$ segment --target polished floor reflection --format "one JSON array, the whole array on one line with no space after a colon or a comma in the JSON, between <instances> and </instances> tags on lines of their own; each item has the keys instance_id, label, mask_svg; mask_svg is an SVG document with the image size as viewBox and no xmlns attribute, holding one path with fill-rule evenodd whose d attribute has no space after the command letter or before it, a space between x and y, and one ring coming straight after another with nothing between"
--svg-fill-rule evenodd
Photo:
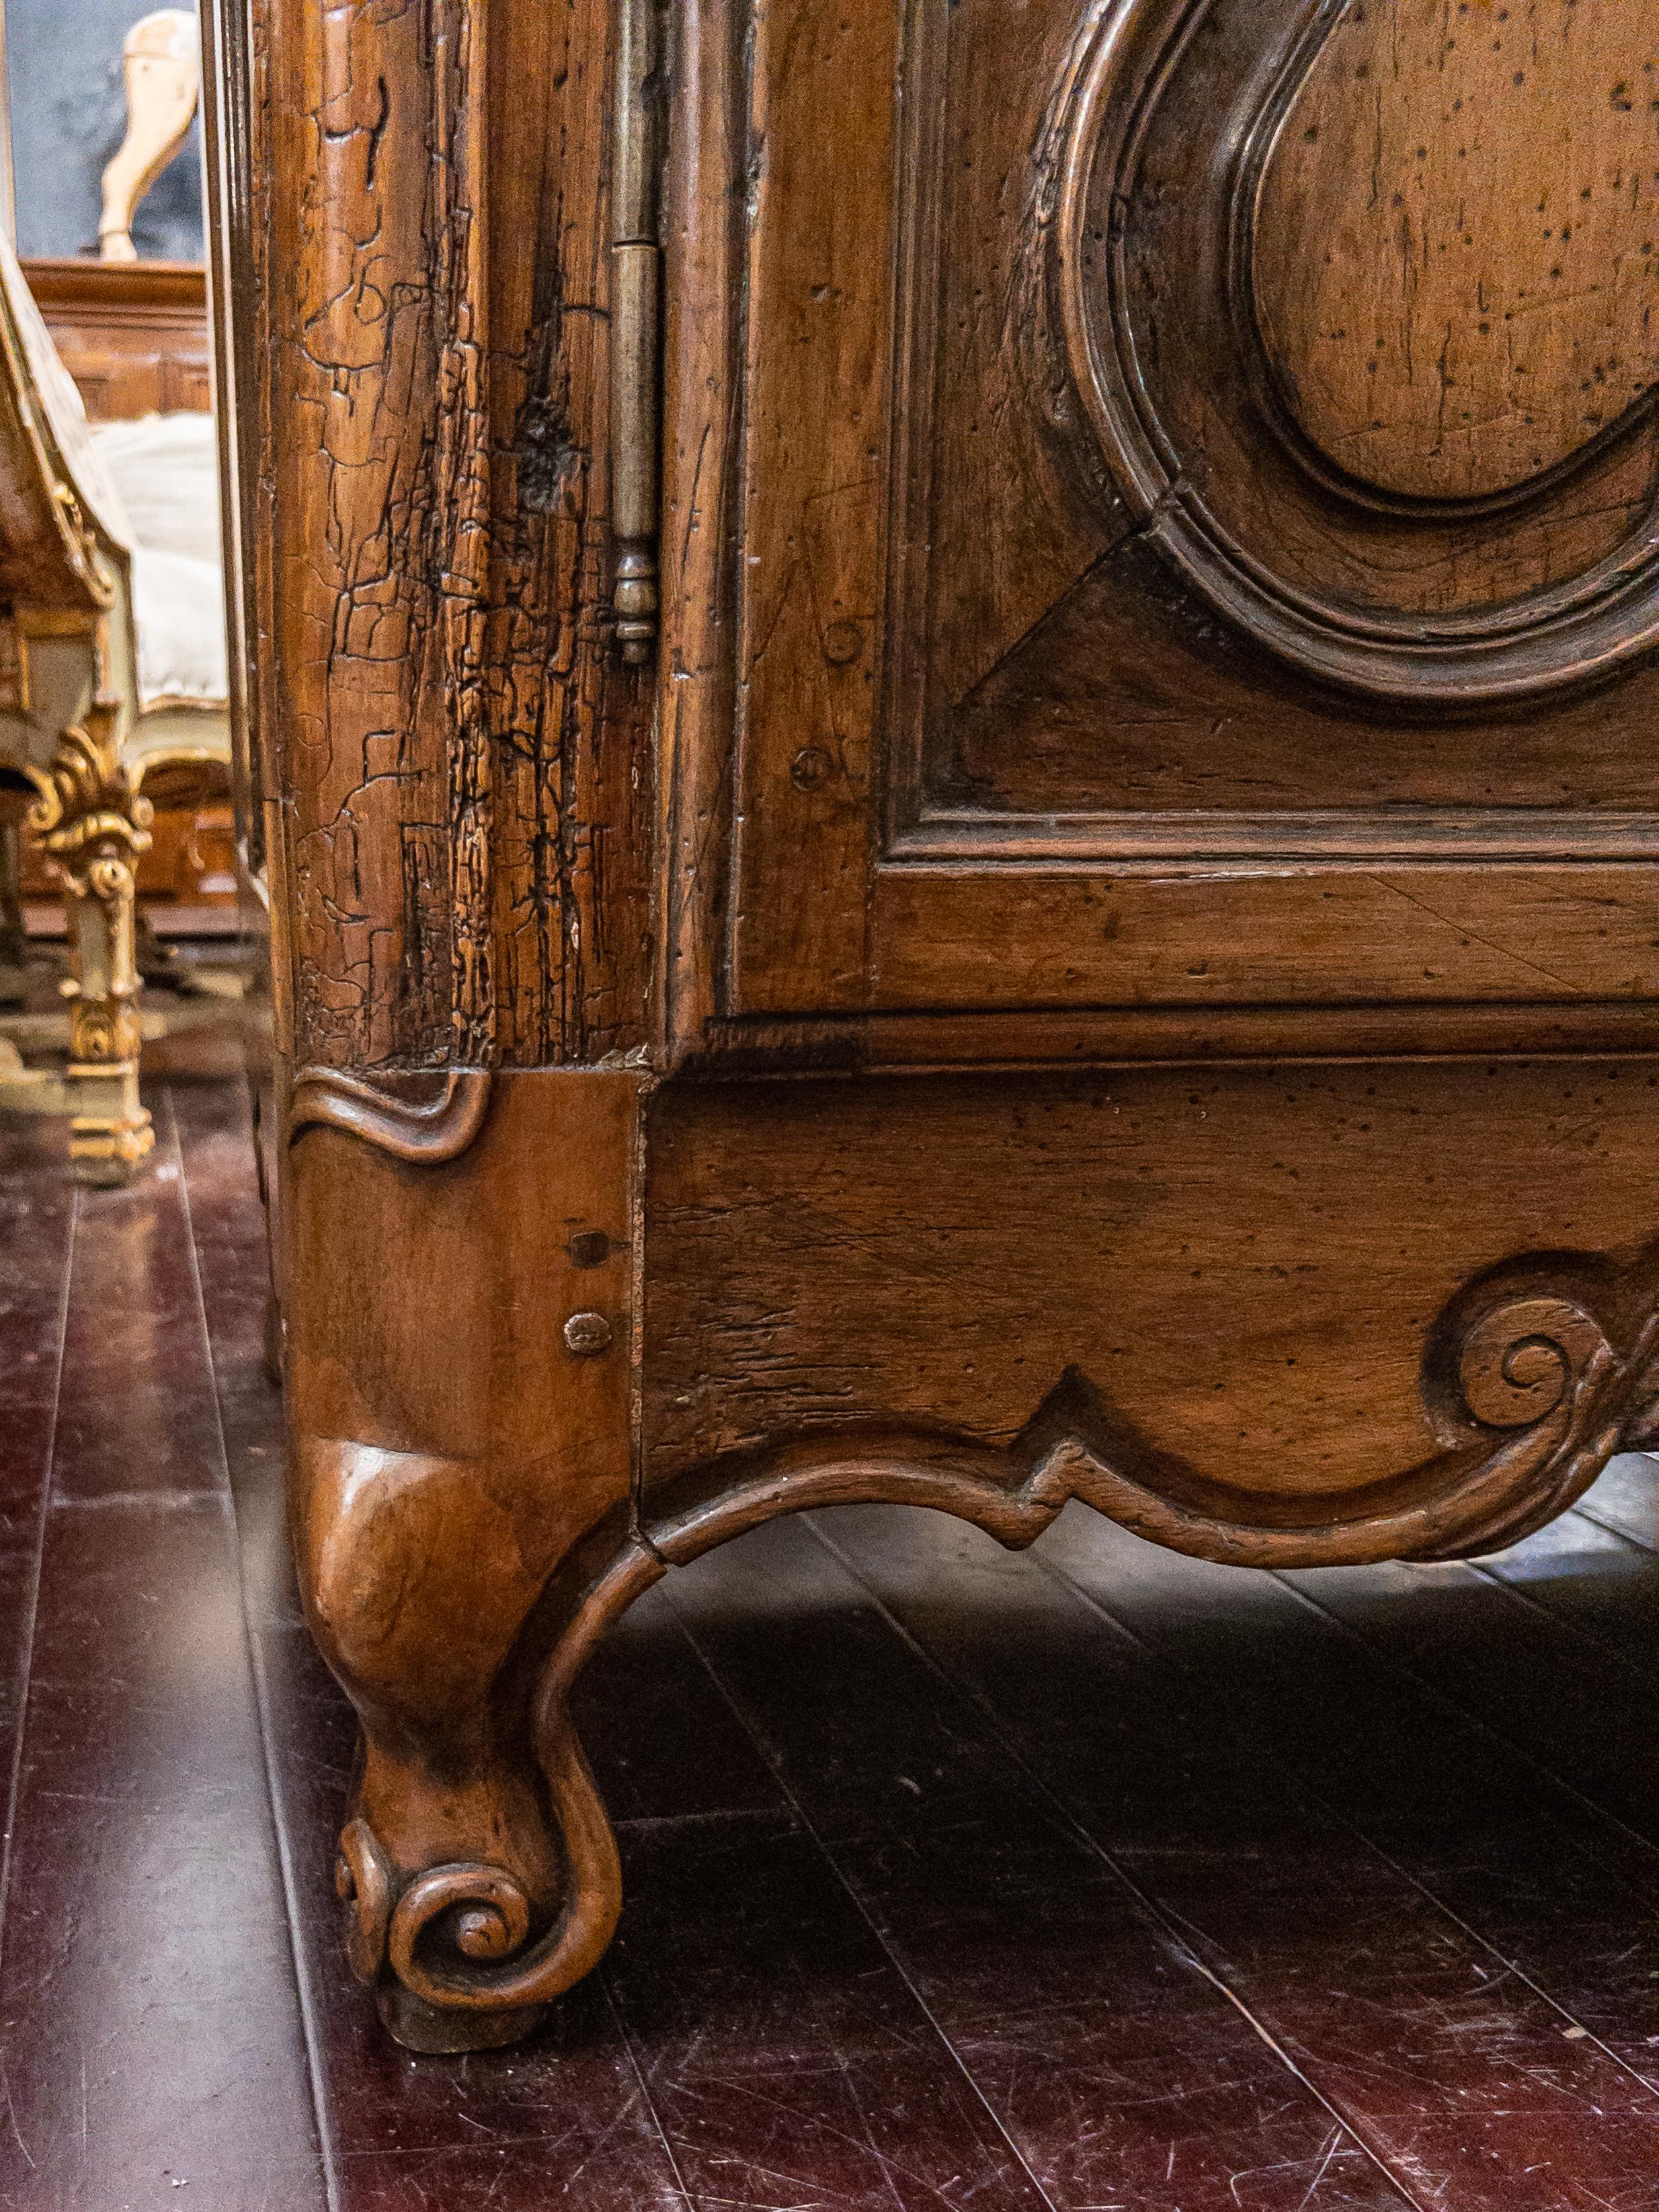
<instances>
[{"instance_id":1,"label":"polished floor reflection","mask_svg":"<svg viewBox=\"0 0 1659 2212\"><path fill-rule=\"evenodd\" d=\"M623 1841L629 1906L611 1958L532 2046L487 2058L416 2060L387 2043L343 1965L330 1871L353 1741L349 1714L298 1622L282 1544L280 1412L261 1368L264 1259L241 1091L227 1056L198 1036L157 1057L155 1170L129 1194L71 1192L59 1174L57 1132L0 1119L0 1772L8 1781L0 1986L0 2206L27 2211L312 2212L1659 2212L1659 1465L1627 1459L1552 1531L1483 1565L1255 1576L1173 1559L1072 1510L1036 1553L1014 1559L958 1525L866 1509L770 1528L671 1581L627 1621L583 1688L583 1725Z\"/></svg>"}]
</instances>

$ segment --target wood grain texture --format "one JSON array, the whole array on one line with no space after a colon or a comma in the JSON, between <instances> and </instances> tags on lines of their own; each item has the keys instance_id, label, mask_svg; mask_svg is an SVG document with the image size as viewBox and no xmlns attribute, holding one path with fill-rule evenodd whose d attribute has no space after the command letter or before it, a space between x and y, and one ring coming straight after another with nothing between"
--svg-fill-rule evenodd
<instances>
[{"instance_id":1,"label":"wood grain texture","mask_svg":"<svg viewBox=\"0 0 1659 2212\"><path fill-rule=\"evenodd\" d=\"M655 672L617 668L612 649L610 431L608 96L613 26L609 8L547 9L536 0L482 0L489 11L489 235L501 241L490 255L489 384L491 538L495 550L482 675L495 774L494 948L496 1052L505 1066L583 1064L641 1044L646 1021Z\"/></svg>"},{"instance_id":2,"label":"wood grain texture","mask_svg":"<svg viewBox=\"0 0 1659 2212\"><path fill-rule=\"evenodd\" d=\"M745 127L756 189L748 211L744 432L738 487L744 552L740 570L738 888L730 954L734 988L742 994L753 969L799 1004L804 992L830 1006L856 1003L866 954L864 912L856 896L806 905L790 894L800 844L809 844L822 876L853 890L866 861L874 678L872 629L881 598L880 535L888 448L895 112L870 105L868 88L898 77L899 10L884 3L841 15L805 0L757 10ZM836 189L823 191L825 156L836 148Z\"/></svg>"},{"instance_id":3,"label":"wood grain texture","mask_svg":"<svg viewBox=\"0 0 1659 2212\"><path fill-rule=\"evenodd\" d=\"M640 912L624 920L640 842L629 831L642 805L641 686L611 683L604 661L605 520L602 206L573 179L598 172L606 52L603 10L559 16L508 0L450 0L437 10L274 0L261 9L268 155L263 266L270 284L270 380L264 418L276 761L291 889L294 1022L304 1060L360 1066L594 1058L636 1035L643 1008Z\"/></svg>"},{"instance_id":4,"label":"wood grain texture","mask_svg":"<svg viewBox=\"0 0 1659 2212\"><path fill-rule=\"evenodd\" d=\"M1073 851L1179 852L1196 830L1256 847L1406 847L1425 831L1457 836L1459 820L1479 810L1482 832L1614 837L1620 813L1651 814L1655 787L1638 733L1650 708L1651 672L1559 703L1548 714L1487 712L1439 720L1409 713L1374 714L1284 678L1248 641L1206 619L1144 539L1132 537L1103 555L971 690L938 705L927 729L927 773L935 809L993 817L976 824L982 840L1012 836L1033 815L1069 833ZM1525 512L1511 520L1504 559L1529 564L1544 526Z\"/></svg>"},{"instance_id":5,"label":"wood grain texture","mask_svg":"<svg viewBox=\"0 0 1659 2212\"><path fill-rule=\"evenodd\" d=\"M575 1680L605 1632L664 1577L768 1522L822 1505L906 1501L1026 1547L1075 1498L1175 1552L1256 1566L1464 1557L1570 1508L1611 1454L1659 1433L1659 1255L1650 1186L1655 1007L1655 447L1638 412L1528 478L1456 500L1343 474L1275 384L1248 308L1251 258L1294 251L1276 147L1353 92L1316 74L1326 22L1285 0L722 0L665 15L663 661L653 687L611 664L611 591L607 319L614 12L514 0L262 0L264 384L260 684L276 736L272 843L291 994L283 1255L300 1574L308 1614L366 1731L337 1874L352 1965L404 2041L434 2053L504 2044L598 1963L617 1918L622 1856L578 1735ZM811 1885L765 1838L745 1858L775 1929ZM1582 71L1544 75L1537 100L1558 152L1577 143ZM1533 281L1515 224L1492 248L1517 289ZM653 2074L676 2142L690 2136L684 2095ZM631 470L647 402L626 358ZM1396 42L1420 112L1428 48ZM1570 349L1540 371L1564 422Z\"/></svg>"},{"instance_id":6,"label":"wood grain texture","mask_svg":"<svg viewBox=\"0 0 1659 2212\"><path fill-rule=\"evenodd\" d=\"M935 2027L960 2054L1046 2207L1125 2204L1328 2212L1395 2203L1357 2142L1305 2082L1267 2091L1269 2050L1249 2017L1193 1970L1190 1951L1115 1864L1057 1811L979 1705L963 1696L894 1625L893 1586L911 1559L933 1552L932 1587L948 1600L973 1592L962 1619L1001 1643L1006 1663L1026 1673L1026 1615L1052 1588L1047 1574L933 1516L852 1512L815 1517L829 1543L780 1527L666 1584L697 1652L813 1831L827 1838L842 1877ZM872 1595L831 1551L848 1522L889 1531L896 1573ZM1199 2080L1212 2124L1200 2134L1167 2123ZM1048 1700L1086 1741L1083 1698L1054 1698ZM1036 2007L1008 2002L1021 1983L1044 1994ZM1067 1662L1054 1636L1056 1676Z\"/></svg>"},{"instance_id":7,"label":"wood grain texture","mask_svg":"<svg viewBox=\"0 0 1659 2212\"><path fill-rule=\"evenodd\" d=\"M1009 1445L1068 1373L1085 1377L1125 1436L1123 1465L1149 1467L1160 1451L1252 1492L1324 1502L1418 1464L1433 1440L1419 1382L1431 1323L1466 1283L1530 1251L1634 1261L1652 1229L1640 1168L1656 1076L1639 1061L1627 1067L1482 1066L1139 1072L1022 1083L1008 1077L720 1086L662 1092L650 1109L645 1361L647 1479L664 1484L719 1455L816 1436L826 1454L883 1425Z\"/></svg>"},{"instance_id":8,"label":"wood grain texture","mask_svg":"<svg viewBox=\"0 0 1659 2212\"><path fill-rule=\"evenodd\" d=\"M6 1916L7 2074L17 2130L0 2126L0 2191L23 2212L208 2193L216 2212L333 2204L341 2212L539 2212L562 2193L589 2212L656 2212L739 2196L921 2211L1143 2204L1148 2212L1376 2212L1381 2205L1581 2212L1585 2191L1640 2205L1653 2164L1652 1909L1659 1814L1650 1747L1658 1577L1654 1465L1626 1460L1556 1529L1485 1568L1357 1569L1284 1580L1183 1560L1076 1514L1021 1557L934 1516L854 1509L781 1526L673 1576L635 1607L582 1684L577 1711L617 1826L629 1901L617 1946L530 2045L498 2060L414 2058L386 2039L338 1945L331 1846L351 1777L355 1717L294 1619L280 1521L281 1418L259 1370L263 1232L234 1061L200 1065L197 1039L155 1097L171 1176L115 1199L81 1199L69 1327L80 1340L119 1284L156 1314L150 1387L210 1441L216 1382L237 1516L174 1491L91 1507L81 1421L58 1425L56 1503L46 1499L54 1396L69 1413L99 1387L88 1358L58 1369L71 1205L50 1157L20 1144L0 1163L0 1289L13 1355L0 1370L0 1742L24 1734ZM213 1373L175 1310L191 1244L201 1271ZM295 1953L271 1862L267 1753ZM36 1606L31 1571L42 1519L48 1541ZM238 1618L237 1547L255 1664Z\"/></svg>"},{"instance_id":9,"label":"wood grain texture","mask_svg":"<svg viewBox=\"0 0 1659 2212\"><path fill-rule=\"evenodd\" d=\"M694 1048L722 1001L732 904L732 773L736 732L732 469L740 418L738 394L726 372L739 340L744 209L726 158L735 83L742 67L732 22L719 12L687 10L676 35L677 113L684 127L669 134L661 187L669 270L665 304L662 573L666 663L672 673L661 707L654 887L661 931L652 1001L653 1034L678 1057Z\"/></svg>"},{"instance_id":10,"label":"wood grain texture","mask_svg":"<svg viewBox=\"0 0 1659 2212\"><path fill-rule=\"evenodd\" d=\"M415 9L275 8L269 12L269 99L275 136L270 220L272 476L282 781L290 817L297 1024L309 1058L340 1065L477 1057L492 1021L487 929L480 927L486 763L477 693L486 543L480 343L483 46L468 11L452 4L428 26ZM453 860L447 834L456 800L463 810Z\"/></svg>"},{"instance_id":11,"label":"wood grain texture","mask_svg":"<svg viewBox=\"0 0 1659 2212\"><path fill-rule=\"evenodd\" d=\"M1652 161L1652 75L1636 20L1615 0L1565 8L1535 0L1504 11L1451 15L1413 0L1352 9L1334 27L1287 109L1263 173L1255 214L1254 294L1268 352L1301 427L1338 466L1384 489L1419 499L1474 499L1512 489L1564 463L1614 425L1659 380L1659 360L1650 326L1659 201Z\"/></svg>"},{"instance_id":12,"label":"wood grain texture","mask_svg":"<svg viewBox=\"0 0 1659 2212\"><path fill-rule=\"evenodd\" d=\"M811 5L756 9L732 3L700 19L672 168L667 506L670 520L665 910L675 932L666 1032L688 1058L744 1048L739 1026L850 1022L866 1012L935 1016L934 1058L975 1055L967 1016L990 1005L1131 1009L1145 1004L1321 1003L1334 1052L1383 1004L1600 1002L1651 997L1647 872L1653 848L1654 446L1640 395L1645 337L1594 338L1640 285L1644 183L1619 214L1637 105L1601 133L1598 85L1630 28L1606 9L1546 32L1388 6L1328 21L1281 4L948 7L940 0L843 24ZM1361 483L1298 419L1294 352L1385 376L1374 344L1307 291L1327 250L1398 302L1483 295L1487 259L1532 301L1536 252L1561 241L1533 185L1547 167L1577 196L1559 309L1540 308L1533 417L1583 418L1628 367L1626 402L1518 482L1462 496ZM1382 46L1392 58L1383 139L1408 169L1413 257L1403 275L1341 197L1371 175L1344 150L1376 125ZM1555 984L1524 986L1510 951L1523 943ZM1474 166L1462 230L1448 179ZM1118 918L1125 943L1096 941L1096 911Z\"/></svg>"},{"instance_id":13,"label":"wood grain texture","mask_svg":"<svg viewBox=\"0 0 1659 2212\"><path fill-rule=\"evenodd\" d=\"M1531 534L1513 534L1509 501L1436 510L1335 473L1295 420L1261 356L1254 283L1258 182L1273 166L1284 102L1295 100L1316 58L1323 21L1276 9L1269 33L1247 6L1198 13L1143 0L1123 14L1085 17L1053 116L1051 220L1032 233L1048 264L1049 344L1064 360L1081 431L1097 461L1199 601L1261 644L1291 672L1370 701L1444 712L1547 698L1632 662L1653 643L1652 445L1634 417L1536 494ZM1583 88L1559 84L1536 112L1568 170ZM1430 136L1465 145L1464 116L1449 104L1417 139L1426 163ZM1281 323L1274 336L1289 374L1316 331ZM1214 147L1238 149L1194 170L1191 125L1201 115ZM1345 339L1360 377L1376 347L1355 317ZM1411 35L1402 30L1402 69L1425 75ZM1364 82L1344 87L1347 109L1366 106Z\"/></svg>"},{"instance_id":14,"label":"wood grain texture","mask_svg":"<svg viewBox=\"0 0 1659 2212\"><path fill-rule=\"evenodd\" d=\"M0 1711L6 1795L0 2043L13 2118L0 2135L0 2201L21 2212L199 2197L231 2212L276 2204L323 2212L325 2201L241 1605L237 1528L231 1514L192 1232L208 1226L187 1198L172 1103L161 1081L149 1092L160 1132L157 1172L123 1192L72 1192L56 1158L8 1132L0 1148L1 1289L7 1356L0 1379L0 1574L5 1622ZM234 1104L229 1085L192 1088Z\"/></svg>"},{"instance_id":15,"label":"wood grain texture","mask_svg":"<svg viewBox=\"0 0 1659 2212\"><path fill-rule=\"evenodd\" d=\"M979 872L962 865L893 866L881 872L872 902L870 994L884 1008L1072 1006L1246 1008L1254 1004L1325 1007L1324 1050L1350 1049L1346 1000L1365 1014L1376 1005L1651 1001L1656 981L1650 864L1318 867L1289 860L1281 867L1216 863L1091 872L1062 866Z\"/></svg>"},{"instance_id":16,"label":"wood grain texture","mask_svg":"<svg viewBox=\"0 0 1659 2212\"><path fill-rule=\"evenodd\" d=\"M1564 2209L1583 2188L1639 2196L1656 2116L1649 2075L1580 2027L1559 1966L1535 1948L1549 1933L1548 1884L1567 1884L1631 1942L1650 1858L1553 1787L1547 1776L1493 1752L1459 1712L1395 1678L1377 1705L1379 1651L1362 1656L1277 1581L1176 1560L1092 1520L1067 1531L1050 1577L1029 1580L959 1531L917 1518L881 1539L869 1514L823 1518L822 1535L1012 1753L1231 1991L1412 2200L1495 2212L1534 2193ZM1494 2060L1525 2075L1528 2093L1507 2094L1487 2069ZM1389 1571L1343 1579L1375 1606ZM1218 1863L1236 1851L1254 1874L1242 1883L1216 1879ZM1194 1778L1191 1810L1176 1814L1167 1795L1178 1774ZM1404 1621L1387 1633L1388 1665L1412 1651ZM976 1597L940 1603L940 1582L960 1574ZM1640 1996L1603 2014L1633 2021L1646 2009ZM1579 2113L1588 2094L1600 2115L1588 2142ZM1486 1880L1458 1881L1467 1860L1485 1861ZM1425 1596L1447 1577L1418 1571ZM1547 1887L1529 1893L1529 1860Z\"/></svg>"}]
</instances>

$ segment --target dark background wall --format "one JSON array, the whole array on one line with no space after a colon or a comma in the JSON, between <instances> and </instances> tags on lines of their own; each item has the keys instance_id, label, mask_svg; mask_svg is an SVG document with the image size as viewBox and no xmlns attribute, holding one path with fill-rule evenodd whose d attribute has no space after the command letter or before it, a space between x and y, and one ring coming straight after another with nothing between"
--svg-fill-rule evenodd
<instances>
[{"instance_id":1,"label":"dark background wall","mask_svg":"<svg viewBox=\"0 0 1659 2212\"><path fill-rule=\"evenodd\" d=\"M20 253L27 257L96 254L102 168L120 143L125 125L120 51L126 30L155 6L155 0L3 0ZM185 146L140 206L132 228L140 257L199 261L203 255L199 118Z\"/></svg>"}]
</instances>

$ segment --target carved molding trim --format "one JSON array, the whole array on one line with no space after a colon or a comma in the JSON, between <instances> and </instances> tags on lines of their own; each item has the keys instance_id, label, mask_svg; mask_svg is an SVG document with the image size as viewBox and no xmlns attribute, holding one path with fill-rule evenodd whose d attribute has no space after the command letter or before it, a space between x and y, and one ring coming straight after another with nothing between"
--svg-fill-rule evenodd
<instances>
[{"instance_id":1,"label":"carved molding trim","mask_svg":"<svg viewBox=\"0 0 1659 2212\"><path fill-rule=\"evenodd\" d=\"M1154 544L1210 605L1267 649L1316 679L1391 703L1457 709L1536 698L1625 665L1659 644L1659 514L1650 507L1621 543L1575 575L1500 604L1441 614L1365 607L1286 574L1271 526L1241 537L1206 490L1205 456L1188 451L1160 397L1159 374L1136 322L1153 311L1132 299L1122 226L1146 136L1211 9L1205 0L1093 0L1078 32L1048 112L1028 228L1028 273L1036 312L1031 375L1090 483L1109 482ZM1424 528L1504 519L1577 489L1612 447L1650 434L1654 410L1645 402L1548 474L1497 500L1443 502L1391 499L1333 470L1296 426L1265 363L1252 295L1249 224L1278 127L1342 10L1314 0L1262 84L1244 87L1224 133L1237 150L1224 175L1194 182L1213 208L1214 254L1229 300L1231 341L1217 333L1216 387L1248 392L1251 436L1279 456L1283 473L1329 495L1333 514L1394 514Z\"/></svg>"},{"instance_id":2,"label":"carved molding trim","mask_svg":"<svg viewBox=\"0 0 1659 2212\"><path fill-rule=\"evenodd\" d=\"M1631 1285L1571 1256L1510 1266L1458 1295L1432 1334L1422 1374L1426 1412L1446 1448L1404 1475L1335 1498L1269 1498L1205 1479L1139 1444L1077 1374L1066 1377L1008 1449L915 1431L799 1438L780 1448L720 1462L669 1490L643 1531L614 1521L567 1565L545 1597L535 1638L544 1653L532 1698L533 1744L566 1862L563 1905L533 1942L534 1911L520 1882L498 1866L446 1865L414 1877L398 1895L390 1860L360 1819L343 1836L339 1892L348 1905L349 1956L365 1982L390 1972L413 1996L440 2010L522 2014L559 1996L598 1963L619 1917L622 1881L614 1837L568 1711L569 1689L605 1631L652 1584L726 1541L781 1516L854 1503L901 1503L951 1513L1016 1550L1031 1545L1074 1498L1133 1530L1186 1553L1240 1565L1326 1565L1451 1557L1504 1546L1562 1511L1586 1490L1614 1451L1650 1439L1659 1428L1659 1314L1650 1280L1639 1282L1644 1317L1631 1333Z\"/></svg>"},{"instance_id":3,"label":"carved molding trim","mask_svg":"<svg viewBox=\"0 0 1659 2212\"><path fill-rule=\"evenodd\" d=\"M88 708L84 724L65 728L50 770L25 767L37 794L28 816L29 827L62 871L71 902L71 927L77 948L76 972L62 987L70 1003L70 1077L82 1081L71 1141L71 1158L120 1172L137 1164L153 1146L153 1130L136 1091L142 1032L135 1004L141 989L135 935L136 863L151 842L152 806L138 793L133 770L119 756L116 743L117 710L102 698Z\"/></svg>"},{"instance_id":4,"label":"carved molding trim","mask_svg":"<svg viewBox=\"0 0 1659 2212\"><path fill-rule=\"evenodd\" d=\"M445 1072L443 1091L434 1100L416 1103L405 1100L362 1078L332 1069L309 1067L296 1075L289 1099L287 1142L292 1146L311 1128L327 1127L354 1136L390 1156L416 1164L441 1165L461 1158L483 1130L490 1103L492 1077L489 1069L453 1069Z\"/></svg>"}]
</instances>

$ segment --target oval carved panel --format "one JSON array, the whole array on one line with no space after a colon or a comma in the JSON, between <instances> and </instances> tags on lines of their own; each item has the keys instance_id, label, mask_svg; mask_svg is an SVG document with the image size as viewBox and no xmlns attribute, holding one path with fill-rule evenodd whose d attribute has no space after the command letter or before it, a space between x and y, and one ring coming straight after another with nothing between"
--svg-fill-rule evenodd
<instances>
[{"instance_id":1,"label":"oval carved panel","mask_svg":"<svg viewBox=\"0 0 1659 2212\"><path fill-rule=\"evenodd\" d=\"M1039 151L1030 251L1051 363L1036 370L1089 481L1107 480L1153 543L1214 611L1311 678L1419 713L1519 703L1608 674L1659 644L1659 332L1649 315L1659 244L1659 79L1630 0L1512 0L1510 7L1380 0L1093 0L1075 36Z\"/></svg>"},{"instance_id":2,"label":"oval carved panel","mask_svg":"<svg viewBox=\"0 0 1659 2212\"><path fill-rule=\"evenodd\" d=\"M1279 123L1263 167L1251 218L1252 304L1280 394L1303 431L1336 466L1389 493L1426 500L1476 499L1510 491L1559 467L1617 425L1659 378L1659 329L1652 320L1659 225L1654 104L1659 80L1644 59L1639 12L1623 0L1528 0L1453 10L1354 4L1323 42Z\"/></svg>"}]
</instances>

